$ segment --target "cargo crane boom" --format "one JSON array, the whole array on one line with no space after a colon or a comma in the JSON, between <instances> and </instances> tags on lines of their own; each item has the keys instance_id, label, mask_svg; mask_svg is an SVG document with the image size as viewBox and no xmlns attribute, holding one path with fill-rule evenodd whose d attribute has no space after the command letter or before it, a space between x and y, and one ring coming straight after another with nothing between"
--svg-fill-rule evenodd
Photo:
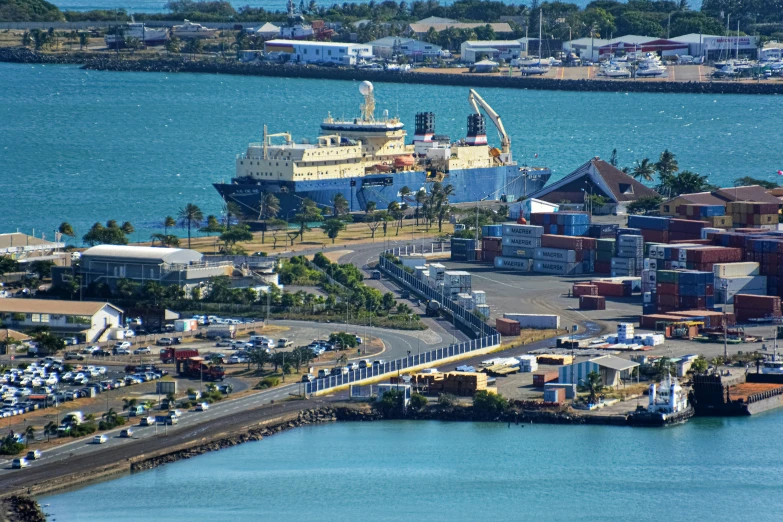
<instances>
[{"instance_id":1,"label":"cargo crane boom","mask_svg":"<svg viewBox=\"0 0 783 522\"><path fill-rule=\"evenodd\" d=\"M505 154L510 154L510 139L503 125L500 117L492 108L474 89L470 89L469 94L469 101L476 113L481 114L479 106L484 109L484 110L492 121L501 136L501 151Z\"/></svg>"}]
</instances>

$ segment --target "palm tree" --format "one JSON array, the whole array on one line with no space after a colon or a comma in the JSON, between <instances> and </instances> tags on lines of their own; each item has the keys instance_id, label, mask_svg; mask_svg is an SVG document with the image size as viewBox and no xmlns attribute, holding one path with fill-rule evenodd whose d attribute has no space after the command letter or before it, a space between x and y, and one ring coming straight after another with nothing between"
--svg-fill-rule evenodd
<instances>
[{"instance_id":1,"label":"palm tree","mask_svg":"<svg viewBox=\"0 0 783 522\"><path fill-rule=\"evenodd\" d=\"M192 38L187 42L186 47L186 51L192 55L191 58L196 54L200 54L203 50L203 42L198 38Z\"/></svg>"},{"instance_id":2,"label":"palm tree","mask_svg":"<svg viewBox=\"0 0 783 522\"><path fill-rule=\"evenodd\" d=\"M135 230L135 229L131 223L126 221L120 227L123 232L127 235L129 235L136 231Z\"/></svg>"},{"instance_id":3,"label":"palm tree","mask_svg":"<svg viewBox=\"0 0 783 522\"><path fill-rule=\"evenodd\" d=\"M168 228L176 226L176 222L174 218L170 216L166 216L163 223L164 229L164 235L168 235Z\"/></svg>"},{"instance_id":4,"label":"palm tree","mask_svg":"<svg viewBox=\"0 0 783 522\"><path fill-rule=\"evenodd\" d=\"M334 216L337 217L347 214L349 211L349 205L348 201L342 193L336 193L333 199Z\"/></svg>"},{"instance_id":5,"label":"palm tree","mask_svg":"<svg viewBox=\"0 0 783 522\"><path fill-rule=\"evenodd\" d=\"M595 404L598 399L598 395L602 392L604 387L602 381L602 379L599 373L595 371L591 371L587 376L587 380L583 381L588 392L588 402L591 404Z\"/></svg>"},{"instance_id":6,"label":"palm tree","mask_svg":"<svg viewBox=\"0 0 783 522\"><path fill-rule=\"evenodd\" d=\"M652 181L655 170L654 165L649 162L651 161L647 158L645 158L640 162L637 160L632 173L632 178L642 181Z\"/></svg>"},{"instance_id":7,"label":"palm tree","mask_svg":"<svg viewBox=\"0 0 783 522\"><path fill-rule=\"evenodd\" d=\"M654 367L656 378L658 380L662 379L668 375L676 371L676 366L668 357L662 357L656 361Z\"/></svg>"},{"instance_id":8,"label":"palm tree","mask_svg":"<svg viewBox=\"0 0 783 522\"><path fill-rule=\"evenodd\" d=\"M50 440L50 436L53 435L57 435L58 431L58 426L55 422L51 421L45 425L44 429L44 433L47 437L47 442L51 441Z\"/></svg>"},{"instance_id":9,"label":"palm tree","mask_svg":"<svg viewBox=\"0 0 783 522\"><path fill-rule=\"evenodd\" d=\"M72 238L75 237L75 233L73 227L67 222L62 222L58 228L58 230L62 235L67 236Z\"/></svg>"},{"instance_id":10,"label":"palm tree","mask_svg":"<svg viewBox=\"0 0 783 522\"><path fill-rule=\"evenodd\" d=\"M415 197L416 207L415 214L416 226L420 225L419 224L419 213L420 205L424 204L427 199L427 195L425 190L421 189L416 193Z\"/></svg>"},{"instance_id":11,"label":"palm tree","mask_svg":"<svg viewBox=\"0 0 783 522\"><path fill-rule=\"evenodd\" d=\"M88 45L89 41L89 35L87 32L83 31L79 33L79 38L80 50L83 50L84 47Z\"/></svg>"},{"instance_id":12,"label":"palm tree","mask_svg":"<svg viewBox=\"0 0 783 522\"><path fill-rule=\"evenodd\" d=\"M35 432L36 432L35 428L31 425L28 425L25 430L25 436L26 446L30 447L29 446L30 441L34 439Z\"/></svg>"},{"instance_id":13,"label":"palm tree","mask_svg":"<svg viewBox=\"0 0 783 522\"><path fill-rule=\"evenodd\" d=\"M136 407L137 403L137 399L133 398L123 398L123 405L122 410L124 411L132 409Z\"/></svg>"},{"instance_id":14,"label":"palm tree","mask_svg":"<svg viewBox=\"0 0 783 522\"><path fill-rule=\"evenodd\" d=\"M117 425L118 415L116 411L112 408L111 408L101 416L106 425L108 425L109 429Z\"/></svg>"},{"instance_id":15,"label":"palm tree","mask_svg":"<svg viewBox=\"0 0 783 522\"><path fill-rule=\"evenodd\" d=\"M203 213L197 205L190 203L188 203L185 207L179 210L178 215L180 226L184 228L186 227L188 231L188 248L191 248L191 228L194 226L198 227L204 219Z\"/></svg>"},{"instance_id":16,"label":"palm tree","mask_svg":"<svg viewBox=\"0 0 783 522\"><path fill-rule=\"evenodd\" d=\"M178 54L180 51L180 41L177 37L173 37L167 41L165 45L168 54Z\"/></svg>"},{"instance_id":17,"label":"palm tree","mask_svg":"<svg viewBox=\"0 0 783 522\"><path fill-rule=\"evenodd\" d=\"M657 161L654 166L660 177L669 176L674 175L679 170L678 163L673 153L672 153L666 149L661 153L658 163Z\"/></svg>"},{"instance_id":18,"label":"palm tree","mask_svg":"<svg viewBox=\"0 0 783 522\"><path fill-rule=\"evenodd\" d=\"M21 43L23 47L28 47L32 45L33 43L33 39L30 33L31 32L25 31L22 36L22 38Z\"/></svg>"}]
</instances>

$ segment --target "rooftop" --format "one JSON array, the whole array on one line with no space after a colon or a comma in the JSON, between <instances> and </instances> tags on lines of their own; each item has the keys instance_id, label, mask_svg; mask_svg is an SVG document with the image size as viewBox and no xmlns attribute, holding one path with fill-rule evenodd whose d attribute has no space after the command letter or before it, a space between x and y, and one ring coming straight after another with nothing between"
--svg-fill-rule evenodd
<instances>
[{"instance_id":1,"label":"rooftop","mask_svg":"<svg viewBox=\"0 0 783 522\"><path fill-rule=\"evenodd\" d=\"M626 359L625 359L611 355L607 355L591 359L590 362L616 371L625 371L639 366L639 364Z\"/></svg>"},{"instance_id":2,"label":"rooftop","mask_svg":"<svg viewBox=\"0 0 783 522\"><path fill-rule=\"evenodd\" d=\"M265 41L265 45L301 45L321 47L327 47L338 48L352 46L360 46L368 44L333 42L309 41L297 40L275 39L274 40Z\"/></svg>"},{"instance_id":3,"label":"rooftop","mask_svg":"<svg viewBox=\"0 0 783 522\"><path fill-rule=\"evenodd\" d=\"M64 243L59 243L17 232L18 233L10 233L0 234L0 253L11 248L21 249L24 250L32 247L37 250L43 248L50 248L63 247Z\"/></svg>"},{"instance_id":4,"label":"rooftop","mask_svg":"<svg viewBox=\"0 0 783 522\"><path fill-rule=\"evenodd\" d=\"M487 41L467 41L462 43L466 44L471 47L484 47L491 48L499 46L521 46L521 43L517 40L491 40Z\"/></svg>"},{"instance_id":5,"label":"rooftop","mask_svg":"<svg viewBox=\"0 0 783 522\"><path fill-rule=\"evenodd\" d=\"M174 248L151 247L143 246L111 245L99 245L90 248L82 253L82 257L106 258L156 261L162 263L178 263L199 262L204 258L202 254L193 250Z\"/></svg>"},{"instance_id":6,"label":"rooftop","mask_svg":"<svg viewBox=\"0 0 783 522\"><path fill-rule=\"evenodd\" d=\"M9 337L17 341L25 341L30 339L29 335L10 329L2 328L0 331L0 342L4 341Z\"/></svg>"},{"instance_id":7,"label":"rooftop","mask_svg":"<svg viewBox=\"0 0 783 522\"><path fill-rule=\"evenodd\" d=\"M102 309L106 306L111 307L120 312L123 311L112 304L105 302L77 301L51 300L41 299L9 298L4 298L0 300L0 313L43 313L55 315L93 315Z\"/></svg>"},{"instance_id":8,"label":"rooftop","mask_svg":"<svg viewBox=\"0 0 783 522\"><path fill-rule=\"evenodd\" d=\"M409 29L416 33L426 33L431 28L439 32L449 28L464 29L474 29L477 27L483 27L488 25L497 33L509 33L513 32L509 24L507 23L471 23L452 22L448 23L414 23L409 25Z\"/></svg>"}]
</instances>

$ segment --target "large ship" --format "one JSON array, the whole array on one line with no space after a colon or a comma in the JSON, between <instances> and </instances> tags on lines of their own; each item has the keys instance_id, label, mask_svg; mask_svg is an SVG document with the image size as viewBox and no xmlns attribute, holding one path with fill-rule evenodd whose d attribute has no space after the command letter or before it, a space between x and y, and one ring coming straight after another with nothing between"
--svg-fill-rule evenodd
<instances>
[{"instance_id":1,"label":"large ship","mask_svg":"<svg viewBox=\"0 0 783 522\"><path fill-rule=\"evenodd\" d=\"M359 87L364 100L359 118L337 120L330 115L321 123L321 134L315 143L295 142L290 133L269 134L265 128L262 143L250 143L246 151L236 157L236 176L228 183L215 183L215 187L226 202L236 202L249 218L258 218L261 198L266 193L273 193L280 201L280 218L288 219L306 197L325 209L331 208L336 195L341 194L348 200L351 212L364 211L372 201L378 209L385 209L391 201L401 202L401 188L406 187L412 192L408 198L412 204L417 192L430 193L435 182L453 186L450 203L496 200L512 201L543 188L551 175L549 168L521 166L512 160L509 138L498 114L472 89L468 98L475 112L468 116L467 136L457 141L436 134L434 113L425 112L416 114L416 129L412 144L407 144L404 123L384 111L383 116L376 119L373 85L365 81ZM485 121L479 107L483 108L497 128L501 138L501 149L488 146Z\"/></svg>"}]
</instances>

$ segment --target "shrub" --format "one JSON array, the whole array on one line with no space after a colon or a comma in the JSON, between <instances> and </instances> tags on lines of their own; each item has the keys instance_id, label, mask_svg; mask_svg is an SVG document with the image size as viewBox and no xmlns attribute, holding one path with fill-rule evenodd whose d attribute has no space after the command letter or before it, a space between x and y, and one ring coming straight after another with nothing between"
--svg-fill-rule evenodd
<instances>
[{"instance_id":1,"label":"shrub","mask_svg":"<svg viewBox=\"0 0 783 522\"><path fill-rule=\"evenodd\" d=\"M458 399L455 395L446 393L441 393L438 397L438 403L442 406L449 407L453 407L458 403Z\"/></svg>"},{"instance_id":2,"label":"shrub","mask_svg":"<svg viewBox=\"0 0 783 522\"><path fill-rule=\"evenodd\" d=\"M404 392L392 389L384 393L382 399L378 402L376 404L385 418L394 418L402 415L403 408Z\"/></svg>"},{"instance_id":3,"label":"shrub","mask_svg":"<svg viewBox=\"0 0 783 522\"><path fill-rule=\"evenodd\" d=\"M255 389L265 389L277 386L281 380L276 377L266 377L260 381L255 387Z\"/></svg>"},{"instance_id":4,"label":"shrub","mask_svg":"<svg viewBox=\"0 0 783 522\"><path fill-rule=\"evenodd\" d=\"M70 431L70 436L76 438L81 437L95 433L99 427L93 422L87 422L82 424L78 425L72 427Z\"/></svg>"},{"instance_id":5,"label":"shrub","mask_svg":"<svg viewBox=\"0 0 783 522\"><path fill-rule=\"evenodd\" d=\"M483 390L477 392L474 396L474 400L473 409L476 416L483 419L493 419L507 410L509 405L507 399L500 395Z\"/></svg>"},{"instance_id":6,"label":"shrub","mask_svg":"<svg viewBox=\"0 0 783 522\"><path fill-rule=\"evenodd\" d=\"M423 395L418 393L412 393L409 405L415 411L420 410L426 406L429 400Z\"/></svg>"},{"instance_id":7,"label":"shrub","mask_svg":"<svg viewBox=\"0 0 783 522\"><path fill-rule=\"evenodd\" d=\"M25 444L18 442L13 438L11 436L7 436L0 445L0 454L5 455L16 455L20 453L25 449Z\"/></svg>"}]
</instances>

